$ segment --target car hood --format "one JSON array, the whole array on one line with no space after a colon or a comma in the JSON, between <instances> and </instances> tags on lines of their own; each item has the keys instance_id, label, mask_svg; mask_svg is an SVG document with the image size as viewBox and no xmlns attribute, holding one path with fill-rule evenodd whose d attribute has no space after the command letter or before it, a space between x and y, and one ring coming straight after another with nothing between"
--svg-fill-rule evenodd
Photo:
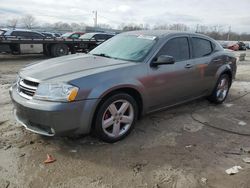
<instances>
[{"instance_id":1,"label":"car hood","mask_svg":"<svg viewBox=\"0 0 250 188\"><path fill-rule=\"evenodd\" d=\"M127 61L119 60L91 55L87 54L84 55L80 54L76 54L74 55L70 55L51 59L43 61L39 63L31 64L24 68L20 70L19 74L22 78L37 82L48 81L62 81L66 82L74 79L90 75L123 67L135 65L135 63Z\"/></svg>"}]
</instances>

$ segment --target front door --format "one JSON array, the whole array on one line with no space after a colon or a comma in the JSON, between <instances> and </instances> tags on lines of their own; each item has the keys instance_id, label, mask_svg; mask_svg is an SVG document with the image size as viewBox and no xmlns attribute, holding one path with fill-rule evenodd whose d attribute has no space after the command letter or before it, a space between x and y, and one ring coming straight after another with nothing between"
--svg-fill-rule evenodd
<instances>
[{"instance_id":1,"label":"front door","mask_svg":"<svg viewBox=\"0 0 250 188\"><path fill-rule=\"evenodd\" d=\"M166 55L173 56L176 62L174 64L160 65L156 67L149 67L149 72L150 82L148 86L149 95L152 100L150 100L149 109L150 111L156 109L166 106L170 106L184 101L192 98L197 95L196 91L196 87L199 82L199 76L197 67L194 63L190 57L189 36L182 36L180 37L176 37L168 40L166 43L156 55L155 60L161 55Z\"/></svg>"}]
</instances>

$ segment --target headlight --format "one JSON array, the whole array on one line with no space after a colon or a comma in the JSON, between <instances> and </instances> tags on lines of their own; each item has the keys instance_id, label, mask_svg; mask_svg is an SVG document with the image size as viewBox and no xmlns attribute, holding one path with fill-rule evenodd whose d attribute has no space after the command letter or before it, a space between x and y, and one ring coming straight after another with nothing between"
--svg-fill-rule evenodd
<instances>
[{"instance_id":1,"label":"headlight","mask_svg":"<svg viewBox=\"0 0 250 188\"><path fill-rule=\"evenodd\" d=\"M62 83L40 83L33 98L42 100L57 101L74 101L76 97L78 92L78 88L74 86L68 84Z\"/></svg>"}]
</instances>

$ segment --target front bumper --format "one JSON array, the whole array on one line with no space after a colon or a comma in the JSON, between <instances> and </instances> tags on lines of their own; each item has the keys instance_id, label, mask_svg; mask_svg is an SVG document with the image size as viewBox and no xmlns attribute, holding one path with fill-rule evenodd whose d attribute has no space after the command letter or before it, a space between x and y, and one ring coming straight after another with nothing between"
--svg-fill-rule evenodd
<instances>
[{"instance_id":1,"label":"front bumper","mask_svg":"<svg viewBox=\"0 0 250 188\"><path fill-rule=\"evenodd\" d=\"M81 134L85 134L89 133L91 129L91 125L94 112L99 100L97 99L86 100L70 102L69 103L44 101L32 99L30 100L24 98L19 95L16 90L16 86L13 86L10 90L10 95L14 105L14 115L17 121L28 130L42 135L51 136L60 135Z\"/></svg>"}]
</instances>

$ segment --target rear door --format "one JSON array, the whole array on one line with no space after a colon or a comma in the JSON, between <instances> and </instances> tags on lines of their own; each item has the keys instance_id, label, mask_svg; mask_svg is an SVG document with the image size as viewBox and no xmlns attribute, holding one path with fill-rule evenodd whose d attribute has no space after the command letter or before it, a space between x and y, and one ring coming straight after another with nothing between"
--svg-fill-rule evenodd
<instances>
[{"instance_id":1,"label":"rear door","mask_svg":"<svg viewBox=\"0 0 250 188\"><path fill-rule=\"evenodd\" d=\"M150 78L150 87L148 90L150 95L152 99L150 102L151 110L179 103L195 97L199 95L197 92L197 85L199 82L199 74L197 74L197 69L191 57L190 40L188 35L181 36L169 39L156 55L155 60L161 55L166 55L173 56L176 60L175 64L165 65L161 65L157 67L150 67L149 72Z\"/></svg>"},{"instance_id":2,"label":"rear door","mask_svg":"<svg viewBox=\"0 0 250 188\"><path fill-rule=\"evenodd\" d=\"M193 62L197 69L199 79L199 83L197 83L197 89L199 93L206 93L210 87L211 83L211 80L214 79L214 72L215 74L217 68L216 64L220 64L220 62L223 58L218 57L214 57L214 50L213 43L209 40L204 38L193 36L195 37L191 37L192 55Z\"/></svg>"}]
</instances>

